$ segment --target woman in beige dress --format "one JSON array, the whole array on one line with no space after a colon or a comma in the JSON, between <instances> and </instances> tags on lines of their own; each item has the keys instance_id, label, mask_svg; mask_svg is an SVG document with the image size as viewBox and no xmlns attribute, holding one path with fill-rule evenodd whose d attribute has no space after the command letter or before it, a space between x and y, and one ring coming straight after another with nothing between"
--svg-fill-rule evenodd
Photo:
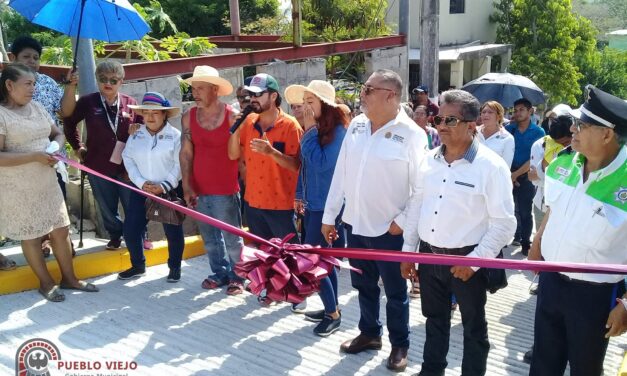
<instances>
[{"instance_id":1,"label":"woman in beige dress","mask_svg":"<svg viewBox=\"0 0 627 376\"><path fill-rule=\"evenodd\" d=\"M46 152L52 141L64 146L64 137L41 105L32 100L35 82L35 76L32 69L22 64L10 64L5 67L0 78L0 193L0 234L20 241L24 256L40 282L39 292L47 299L54 302L64 301L65 297L61 289L70 289L91 292L99 291L95 285L78 280L74 274L69 235L69 219L60 189L56 183L57 179L54 166L58 161ZM50 233L53 251L60 268L62 277L58 286L48 271L41 250L41 237Z\"/></svg>"}]
</instances>

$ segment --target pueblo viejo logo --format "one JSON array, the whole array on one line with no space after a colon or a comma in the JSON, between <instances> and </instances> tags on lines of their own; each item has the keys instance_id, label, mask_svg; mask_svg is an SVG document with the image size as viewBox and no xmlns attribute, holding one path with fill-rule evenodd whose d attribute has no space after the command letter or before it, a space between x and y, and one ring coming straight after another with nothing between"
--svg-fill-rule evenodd
<instances>
[{"instance_id":1,"label":"pueblo viejo logo","mask_svg":"<svg viewBox=\"0 0 627 376\"><path fill-rule=\"evenodd\" d=\"M43 376L66 375L86 376L90 375L105 376L118 376L129 375L129 371L136 370L138 366L136 362L132 361L121 361L117 360L103 361L63 360L60 352L57 346L51 341L41 338L34 338L25 342L18 348L15 361L16 376Z\"/></svg>"}]
</instances>

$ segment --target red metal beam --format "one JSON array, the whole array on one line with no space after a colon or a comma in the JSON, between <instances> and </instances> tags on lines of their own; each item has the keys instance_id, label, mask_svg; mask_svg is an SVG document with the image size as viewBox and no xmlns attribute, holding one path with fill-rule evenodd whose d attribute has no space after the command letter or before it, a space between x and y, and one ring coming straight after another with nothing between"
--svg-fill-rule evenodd
<instances>
[{"instance_id":1,"label":"red metal beam","mask_svg":"<svg viewBox=\"0 0 627 376\"><path fill-rule=\"evenodd\" d=\"M299 60L316 57L324 57L334 55L365 51L381 48L395 47L405 45L407 39L403 34L383 37L328 43L311 44L297 48L291 47L227 54L174 59L165 61L136 63L124 65L127 80L139 80L193 72L194 67L198 65L208 65L218 68L227 68L251 66L269 63L277 59L284 61ZM57 79L65 76L68 67L42 65L39 71ZM242 36L246 37L268 37L266 36Z\"/></svg>"},{"instance_id":2,"label":"red metal beam","mask_svg":"<svg viewBox=\"0 0 627 376\"><path fill-rule=\"evenodd\" d=\"M166 61L137 63L125 65L126 80L137 80L193 72L194 67L198 65L208 65L218 68L226 68L250 66L269 63L276 59L284 61L297 60L316 57L324 57L334 55L365 51L382 48L401 46L405 45L405 36L400 35L330 43L324 43L308 45L297 48L293 47L218 55L187 58Z\"/></svg>"}]
</instances>

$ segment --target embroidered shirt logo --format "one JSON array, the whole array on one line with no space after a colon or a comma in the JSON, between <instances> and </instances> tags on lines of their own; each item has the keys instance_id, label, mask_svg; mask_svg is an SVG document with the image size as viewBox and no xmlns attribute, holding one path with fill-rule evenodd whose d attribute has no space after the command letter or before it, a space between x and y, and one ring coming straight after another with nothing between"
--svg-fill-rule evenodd
<instances>
[{"instance_id":1,"label":"embroidered shirt logo","mask_svg":"<svg viewBox=\"0 0 627 376\"><path fill-rule=\"evenodd\" d=\"M623 204L627 203L627 188L623 187L620 187L615 193L615 200L620 203Z\"/></svg>"},{"instance_id":2,"label":"embroidered shirt logo","mask_svg":"<svg viewBox=\"0 0 627 376\"><path fill-rule=\"evenodd\" d=\"M403 143L404 141L404 137L400 136L401 135L394 134L392 137L392 141L398 142L399 143Z\"/></svg>"}]
</instances>

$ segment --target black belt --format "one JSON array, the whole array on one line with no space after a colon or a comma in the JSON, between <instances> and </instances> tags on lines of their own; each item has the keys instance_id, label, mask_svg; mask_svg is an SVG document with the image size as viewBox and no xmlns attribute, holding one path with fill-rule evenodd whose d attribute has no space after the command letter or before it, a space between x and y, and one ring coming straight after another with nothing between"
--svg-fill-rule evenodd
<instances>
[{"instance_id":1,"label":"black belt","mask_svg":"<svg viewBox=\"0 0 627 376\"><path fill-rule=\"evenodd\" d=\"M621 282L621 281L613 283L605 282L599 282L589 281L577 279L572 278L564 274L557 272L558 277L563 280L570 283L585 285L603 286L607 286L616 285L616 284Z\"/></svg>"},{"instance_id":2,"label":"black belt","mask_svg":"<svg viewBox=\"0 0 627 376\"><path fill-rule=\"evenodd\" d=\"M455 248L443 248L434 246L425 242L420 243L419 251L423 253L428 253L450 255L457 255L464 256L469 254L475 249L476 245L472 245L463 247Z\"/></svg>"}]
</instances>

